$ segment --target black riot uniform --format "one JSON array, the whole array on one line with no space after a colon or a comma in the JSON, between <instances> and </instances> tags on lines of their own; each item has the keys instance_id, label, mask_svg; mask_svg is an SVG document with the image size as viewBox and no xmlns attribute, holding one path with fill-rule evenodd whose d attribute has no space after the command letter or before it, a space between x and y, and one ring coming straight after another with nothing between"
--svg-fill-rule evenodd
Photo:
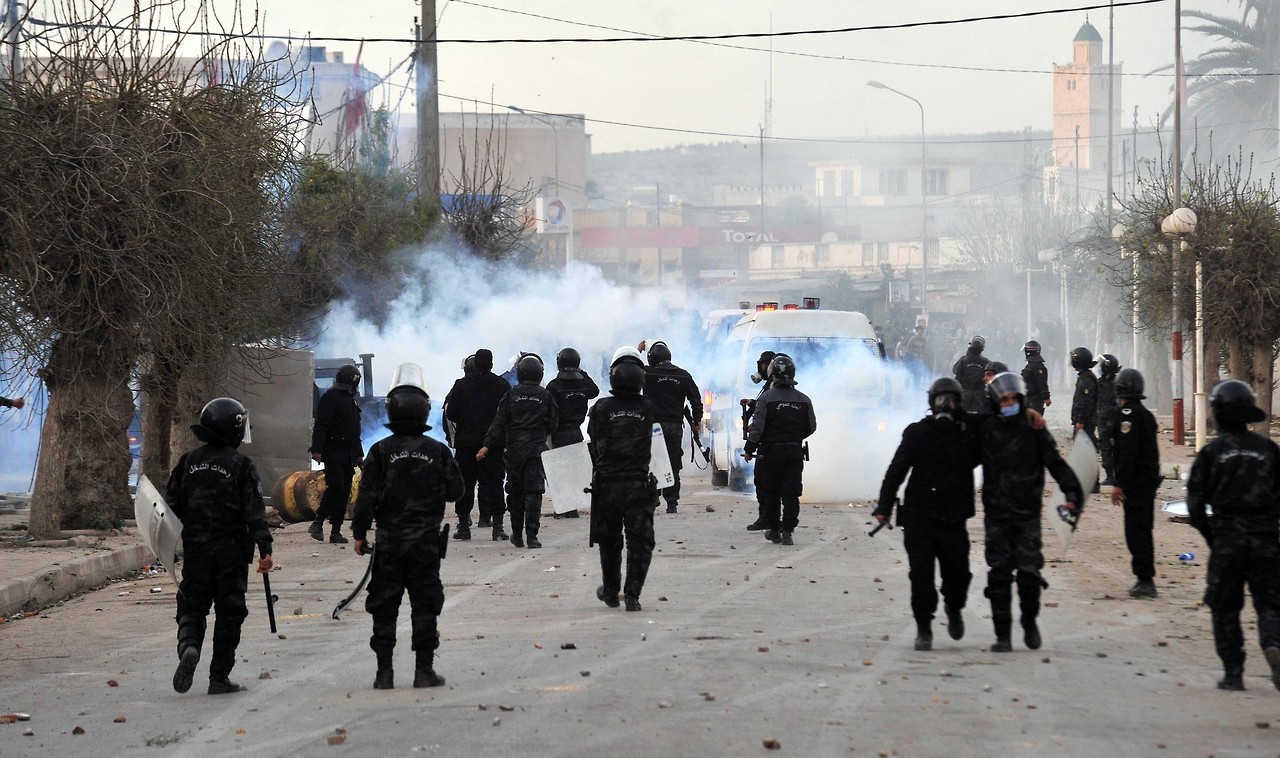
<instances>
[{"instance_id":1,"label":"black riot uniform","mask_svg":"<svg viewBox=\"0 0 1280 758\"><path fill-rule=\"evenodd\" d=\"M1047 406L1051 405L1051 396L1048 379L1048 371L1041 352L1041 345L1036 341L1032 340L1025 343L1023 350L1027 362L1021 373L1027 392L1026 402L1028 408L1042 414Z\"/></svg>"},{"instance_id":2,"label":"black riot uniform","mask_svg":"<svg viewBox=\"0 0 1280 758\"><path fill-rule=\"evenodd\" d=\"M805 453L802 442L816 431L816 418L811 400L803 393L795 389L795 365L787 355L777 355L770 364L769 375L772 386L760 396L751 420L743 456L755 457L755 484L759 501L768 525L767 538L776 543L793 544L792 534L798 525L799 509Z\"/></svg>"},{"instance_id":3,"label":"black riot uniform","mask_svg":"<svg viewBox=\"0 0 1280 758\"><path fill-rule=\"evenodd\" d=\"M1244 601L1244 586L1247 581L1257 615L1260 644L1271 667L1273 683L1280 689L1280 491L1280 447L1263 436L1249 431L1246 424L1264 420L1266 414L1255 406L1252 389L1244 382L1229 379L1214 387L1209 400L1221 434L1198 453L1191 468L1187 488L1190 523L1202 533L1211 550L1204 601L1212 612L1215 645L1226 672L1219 689L1243 690L1244 639L1239 617ZM1207 515L1206 505L1212 506L1212 516Z\"/></svg>"},{"instance_id":4,"label":"black riot uniform","mask_svg":"<svg viewBox=\"0 0 1280 758\"><path fill-rule=\"evenodd\" d=\"M392 660L396 639L396 623L403 596L407 590L411 605L412 649L416 652L414 687L439 686L445 682L433 669L434 652L439 644L437 621L445 600L439 571L444 538L441 528L447 501L456 501L464 491L463 478L447 446L426 436L429 399L423 387L421 368L414 364L401 364L386 402L391 436L374 443L366 459L351 531L362 553L371 527L376 521L376 541L366 606L374 621L370 645L377 658L378 672L374 687L387 690L393 686Z\"/></svg>"},{"instance_id":5,"label":"black riot uniform","mask_svg":"<svg viewBox=\"0 0 1280 758\"><path fill-rule=\"evenodd\" d=\"M763 384L755 399L743 398L739 401L742 408L742 434L745 442L750 426L750 422L761 396L772 386L768 376L768 369L776 355L774 351L766 350L761 353L757 361L757 372L751 376L752 382ZM766 509L758 489L756 493L758 508L757 519L751 524L747 526L747 531L761 531L769 529L769 521L765 513Z\"/></svg>"},{"instance_id":6,"label":"black riot uniform","mask_svg":"<svg viewBox=\"0 0 1280 758\"><path fill-rule=\"evenodd\" d=\"M1110 425L1099 428L1100 438L1108 440L1114 466L1114 486L1111 497L1113 504L1122 503L1126 544L1131 554L1131 569L1138 581L1129 591L1132 597L1156 597L1153 534L1156 492L1162 479L1157 441L1157 423L1151 412L1142 404L1144 384L1142 375L1134 369L1124 369L1113 382L1120 406Z\"/></svg>"},{"instance_id":7,"label":"black riot uniform","mask_svg":"<svg viewBox=\"0 0 1280 758\"><path fill-rule=\"evenodd\" d=\"M363 450L361 438L361 411L354 399L361 376L355 366L345 365L338 370L331 388L324 393L318 404L315 417L310 451L313 458L323 464L326 487L310 530L311 537L323 541L323 525L327 519L331 526L330 542L344 543L348 540L340 534L340 528L346 515L355 469L363 460Z\"/></svg>"},{"instance_id":8,"label":"black riot uniform","mask_svg":"<svg viewBox=\"0 0 1280 758\"><path fill-rule=\"evenodd\" d=\"M1114 355L1103 354L1099 362L1100 374L1097 384L1096 419L1095 425L1098 447L1104 473L1102 485L1109 486L1114 485L1114 458L1112 437L1107 432L1112 426L1120 410L1116 392L1116 378L1121 366Z\"/></svg>"},{"instance_id":9,"label":"black riot uniform","mask_svg":"<svg viewBox=\"0 0 1280 758\"><path fill-rule=\"evenodd\" d=\"M984 421L980 429L983 476L982 500L984 505L985 555L989 569L986 594L990 601L997 642L991 648L994 653L1010 651L1012 585L1016 574L1025 642L1028 648L1037 649L1042 642L1036 621L1039 612L1041 590L1045 584L1040 574L1043 564L1041 533L1041 518L1044 472L1046 467L1059 485L1068 503L1075 503L1077 510L1083 502L1083 493L1074 473L1060 455L1052 437L1046 429L1032 429L1020 405L1026 401L1020 376L1003 372L993 379L989 389L996 415ZM1007 405L999 399L1011 393L1016 400Z\"/></svg>"},{"instance_id":10,"label":"black riot uniform","mask_svg":"<svg viewBox=\"0 0 1280 758\"><path fill-rule=\"evenodd\" d=\"M579 367L577 351L572 351L571 365L567 364L558 370L557 376L547 384L547 389L555 399L559 416L558 425L551 437L552 448L560 447L583 441L582 424L586 418L589 401L599 396L600 392L598 387L588 374ZM562 363L562 356L570 349L565 349L557 357L557 364Z\"/></svg>"},{"instance_id":11,"label":"black riot uniform","mask_svg":"<svg viewBox=\"0 0 1280 758\"><path fill-rule=\"evenodd\" d=\"M500 402L510 388L506 381L492 372L493 358L491 351L479 348L475 355L473 372L455 381L445 400L444 411L445 423L453 427L451 435L458 465L463 477L463 493L455 505L459 525L455 538L469 539L472 509L478 498L480 528L492 527L494 540L509 539L503 530L503 451L499 448L490 451L494 454L477 461L476 454L484 444L484 438L496 414Z\"/></svg>"},{"instance_id":12,"label":"black riot uniform","mask_svg":"<svg viewBox=\"0 0 1280 758\"><path fill-rule=\"evenodd\" d=\"M982 417L965 414L960 409L962 387L953 378L937 379L929 390L931 414L907 427L881 484L878 505L872 515L883 521L891 518L898 488L907 479L904 503L898 512L898 525L903 528L904 544L908 557L912 612L918 627L916 650L931 650L932 636L931 622L938 605L938 592L935 586L935 564L941 573L941 589L951 638L962 639L964 630L961 610L965 607L971 576L969 561L970 543L966 523L975 514L973 469L980 462L976 430Z\"/></svg>"},{"instance_id":13,"label":"black riot uniform","mask_svg":"<svg viewBox=\"0 0 1280 758\"><path fill-rule=\"evenodd\" d=\"M504 462L506 475L507 508L510 513L512 527L511 542L518 547L527 544L529 548L540 548L541 544L537 537L540 527L542 496L545 490L545 475L540 454L548 449L547 442L549 435L558 427L558 413L554 398L540 383L543 375L542 361L530 354L520 360L518 374L519 383L508 391L501 401L480 452L487 454L495 448L504 448Z\"/></svg>"},{"instance_id":14,"label":"black riot uniform","mask_svg":"<svg viewBox=\"0 0 1280 758\"><path fill-rule=\"evenodd\" d=\"M655 405L657 421L661 426L673 473L674 485L663 490L668 513L676 513L681 489L682 447L684 412L686 400L691 410L691 423L696 426L702 418L703 406L699 389L689 372L671 363L671 352L664 342L655 342L649 349L643 392Z\"/></svg>"},{"instance_id":15,"label":"black riot uniform","mask_svg":"<svg viewBox=\"0 0 1280 758\"><path fill-rule=\"evenodd\" d=\"M1075 429L1084 431L1097 448L1096 430L1097 398L1097 378L1091 368L1098 363L1093 360L1091 351L1086 348L1076 348L1070 352L1071 366L1077 370L1077 379L1072 400L1071 421Z\"/></svg>"},{"instance_id":16,"label":"black riot uniform","mask_svg":"<svg viewBox=\"0 0 1280 758\"><path fill-rule=\"evenodd\" d=\"M213 636L213 650L209 670L209 694L236 692L242 688L229 680L247 611L246 600L248 569L256 545L260 555L259 570L271 570L272 543L256 469L251 460L236 449L244 437L245 408L232 398L218 398L207 404L201 414L201 423L192 427L199 439L207 444L183 455L171 473L165 495L167 505L183 524L182 537L184 564L177 604L177 649L180 662L173 681L176 692L189 690L205 637L207 616L212 606L216 614Z\"/></svg>"},{"instance_id":17,"label":"black riot uniform","mask_svg":"<svg viewBox=\"0 0 1280 758\"><path fill-rule=\"evenodd\" d=\"M646 375L638 353L625 348L615 355L610 371L611 396L600 399L591 408L588 415L589 448L593 466L590 540L599 546L603 582L597 589L597 597L610 607L618 607L618 591L624 592L627 611L641 611L639 599L647 574L655 544L654 513L657 503L657 483L650 471L652 427L656 419L656 411L652 402L640 393ZM623 584L621 568L624 533L627 552L626 580Z\"/></svg>"},{"instance_id":18,"label":"black riot uniform","mask_svg":"<svg viewBox=\"0 0 1280 758\"><path fill-rule=\"evenodd\" d=\"M960 384L964 393L962 400L963 406L970 410L987 407L988 403L985 392L985 372L989 360L982 354L985 347L985 338L979 335L972 339L965 354L953 364L952 371L955 378Z\"/></svg>"}]
</instances>

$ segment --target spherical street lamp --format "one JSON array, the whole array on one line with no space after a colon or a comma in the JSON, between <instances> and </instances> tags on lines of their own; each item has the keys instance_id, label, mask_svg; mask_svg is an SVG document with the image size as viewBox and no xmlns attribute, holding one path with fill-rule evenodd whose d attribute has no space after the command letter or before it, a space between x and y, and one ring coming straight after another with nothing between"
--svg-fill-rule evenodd
<instances>
[{"instance_id":1,"label":"spherical street lamp","mask_svg":"<svg viewBox=\"0 0 1280 758\"><path fill-rule=\"evenodd\" d=\"M1172 295L1172 332L1171 336L1173 369L1172 383L1173 389L1173 417L1174 445L1181 445L1185 443L1183 400L1182 349L1182 334L1180 322L1179 258L1186 253L1187 243L1185 237L1195 232L1197 223L1196 214L1189 208L1179 207L1161 221L1161 233L1179 242L1177 252L1171 251ZM1202 344L1202 304L1197 296L1197 318L1198 344ZM1198 426L1202 422L1204 413L1200 406L1203 399L1197 389L1197 412ZM1200 265L1197 261L1197 282Z\"/></svg>"}]
</instances>

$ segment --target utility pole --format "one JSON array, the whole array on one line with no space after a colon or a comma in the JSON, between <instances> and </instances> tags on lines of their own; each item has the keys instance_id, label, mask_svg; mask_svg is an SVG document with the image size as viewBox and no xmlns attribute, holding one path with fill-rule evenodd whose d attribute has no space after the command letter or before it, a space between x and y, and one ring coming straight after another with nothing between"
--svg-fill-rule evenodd
<instances>
[{"instance_id":1,"label":"utility pole","mask_svg":"<svg viewBox=\"0 0 1280 758\"><path fill-rule=\"evenodd\" d=\"M1074 154L1075 196L1073 210L1073 218L1077 218L1082 206L1080 191L1080 127L1078 123L1075 127L1074 140Z\"/></svg>"},{"instance_id":2,"label":"utility pole","mask_svg":"<svg viewBox=\"0 0 1280 758\"><path fill-rule=\"evenodd\" d=\"M1114 39L1114 0L1110 0L1108 44L1109 51L1108 70L1106 81L1108 90L1107 105L1107 149L1106 166L1107 170L1106 201L1106 223L1108 229L1112 228L1114 222L1113 217L1113 196L1114 114L1115 104L1114 100L1115 78Z\"/></svg>"},{"instance_id":3,"label":"utility pole","mask_svg":"<svg viewBox=\"0 0 1280 758\"><path fill-rule=\"evenodd\" d=\"M1182 357L1183 353L1179 287L1179 260L1181 249L1185 243L1170 245L1172 290L1172 330L1171 339L1173 372L1172 381L1172 409L1173 441L1176 446L1185 445ZM1182 110L1184 83L1181 42L1181 0L1175 0L1174 56L1175 60L1175 90L1173 116L1172 154L1170 166L1173 192L1171 212L1182 206L1181 193L1181 168Z\"/></svg>"},{"instance_id":4,"label":"utility pole","mask_svg":"<svg viewBox=\"0 0 1280 758\"><path fill-rule=\"evenodd\" d=\"M440 194L440 132L437 45L437 34L435 0L421 0L421 22L418 29L416 80L417 110L418 183L419 195L432 199L438 199Z\"/></svg>"},{"instance_id":5,"label":"utility pole","mask_svg":"<svg viewBox=\"0 0 1280 758\"><path fill-rule=\"evenodd\" d=\"M8 46L4 72L5 78L11 78L15 79L21 74L21 61L19 53L19 42L22 20L26 13L26 6L14 0L9 0L3 26L3 37Z\"/></svg>"}]
</instances>

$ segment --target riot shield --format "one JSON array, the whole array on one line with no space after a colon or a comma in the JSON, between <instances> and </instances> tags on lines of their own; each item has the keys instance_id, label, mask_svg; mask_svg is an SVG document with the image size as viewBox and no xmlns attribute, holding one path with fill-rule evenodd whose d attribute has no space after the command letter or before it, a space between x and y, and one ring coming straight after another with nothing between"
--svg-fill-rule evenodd
<instances>
[{"instance_id":1,"label":"riot shield","mask_svg":"<svg viewBox=\"0 0 1280 758\"><path fill-rule=\"evenodd\" d=\"M586 442L579 442L546 451L541 454L546 480L547 496L551 498L554 513L561 514L576 510L585 510L590 506L589 496L584 490L590 486L592 477L592 466Z\"/></svg>"},{"instance_id":2,"label":"riot shield","mask_svg":"<svg viewBox=\"0 0 1280 758\"><path fill-rule=\"evenodd\" d=\"M1083 497L1087 498L1098 480L1099 470L1097 452L1087 434L1077 432L1074 436L1070 451L1066 454L1065 459L1079 482L1083 492ZM1084 502L1078 503L1079 508L1074 523L1066 518L1059 509L1066 501L1060 487L1054 482L1048 503L1051 511L1058 514L1062 521L1053 525L1054 530L1057 535L1060 550L1058 560L1064 559L1069 549L1073 535L1084 509Z\"/></svg>"},{"instance_id":3,"label":"riot shield","mask_svg":"<svg viewBox=\"0 0 1280 758\"><path fill-rule=\"evenodd\" d=\"M182 523L169 509L162 495L146 476L142 474L138 481L135 498L135 516L138 528L144 543L147 547L165 567L175 584L178 584L176 558L181 543Z\"/></svg>"},{"instance_id":4,"label":"riot shield","mask_svg":"<svg viewBox=\"0 0 1280 758\"><path fill-rule=\"evenodd\" d=\"M653 424L651 451L650 472L657 478L659 490L674 486L675 482L674 474L668 454L661 426L657 423Z\"/></svg>"}]
</instances>

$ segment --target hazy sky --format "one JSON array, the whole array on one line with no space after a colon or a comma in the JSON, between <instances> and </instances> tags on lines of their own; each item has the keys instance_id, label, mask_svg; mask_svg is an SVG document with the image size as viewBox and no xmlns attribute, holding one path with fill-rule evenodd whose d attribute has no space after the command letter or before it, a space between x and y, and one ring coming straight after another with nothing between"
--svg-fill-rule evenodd
<instances>
[{"instance_id":1,"label":"hazy sky","mask_svg":"<svg viewBox=\"0 0 1280 758\"><path fill-rule=\"evenodd\" d=\"M722 137L603 123L610 122L754 137L766 115L766 91L772 89L771 136L791 138L832 138L919 132L918 110L909 101L865 85L875 78L923 101L930 133L988 131L1051 126L1051 65L1070 61L1072 39L1085 18L1085 12L934 27L777 38L771 57L767 38L721 43L671 42L456 44L446 40L467 39L677 35L806 30L926 21L1096 5L1103 0L651 0L639 3L614 0L438 0L441 111L475 108L456 97L544 111L586 114L596 153L726 139ZM1115 9L1115 58L1124 64L1121 129L1129 128L1135 104L1144 128L1169 101L1170 78L1144 75L1172 60L1174 2ZM259 0L266 32L359 37L409 37L420 5L410 0ZM408 43L369 43L364 48L364 63L383 74L411 52ZM1183 7L1236 16L1239 0L1185 0ZM1183 33L1188 57L1207 45L1199 35ZM1108 37L1106 8L1089 12L1090 21ZM357 43L317 41L354 59ZM918 64L1026 70L1022 72L922 67ZM401 90L387 92L394 106ZM411 109L411 95L401 102L402 109ZM588 26L614 27L623 33Z\"/></svg>"}]
</instances>

